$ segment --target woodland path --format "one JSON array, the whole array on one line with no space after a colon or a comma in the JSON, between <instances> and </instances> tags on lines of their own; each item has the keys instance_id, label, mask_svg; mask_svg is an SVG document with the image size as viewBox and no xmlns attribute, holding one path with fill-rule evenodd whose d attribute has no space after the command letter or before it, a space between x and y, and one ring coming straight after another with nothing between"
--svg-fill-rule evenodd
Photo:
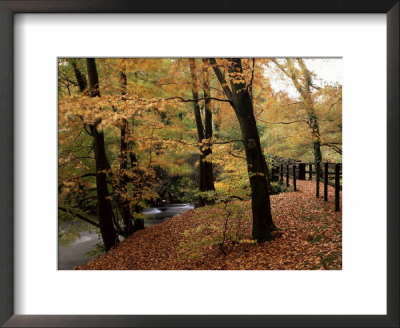
<instances>
[{"instance_id":1,"label":"woodland path","mask_svg":"<svg viewBox=\"0 0 400 328\"><path fill-rule=\"evenodd\" d=\"M180 269L225 269L234 270L238 269L277 270L341 269L342 261L342 220L341 211L334 212L334 188L328 187L328 201L323 201L323 196L315 198L315 181L298 181L297 191L283 193L271 196L271 203L273 219L280 231L274 232L274 240L261 244L241 243L227 246L227 255L223 254L217 244L200 243L201 240L212 240L219 232L210 228L219 224L223 225L226 215L221 205L208 206L189 211L162 223L137 232L104 255L75 269L116 270L143 270L155 269L159 270ZM250 201L235 202L243 208L244 215L240 222L245 235L251 236L251 208ZM193 247L193 239L197 240L196 247Z\"/></svg>"}]
</instances>

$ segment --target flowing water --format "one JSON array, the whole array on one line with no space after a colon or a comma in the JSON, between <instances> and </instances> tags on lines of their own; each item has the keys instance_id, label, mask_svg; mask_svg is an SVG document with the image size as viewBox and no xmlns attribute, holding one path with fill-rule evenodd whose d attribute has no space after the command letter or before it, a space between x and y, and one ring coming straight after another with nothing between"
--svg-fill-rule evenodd
<instances>
[{"instance_id":1,"label":"flowing water","mask_svg":"<svg viewBox=\"0 0 400 328\"><path fill-rule=\"evenodd\" d=\"M80 236L71 242L66 246L59 244L58 251L58 270L71 270L73 267L87 263L91 258L95 257L87 254L93 247L101 241L97 232L95 231L90 232L85 230L80 232ZM169 219L175 215L194 209L194 206L190 204L169 204L158 207L145 209L142 213L146 216L145 221L145 227L154 225L162 222L165 220Z\"/></svg>"}]
</instances>

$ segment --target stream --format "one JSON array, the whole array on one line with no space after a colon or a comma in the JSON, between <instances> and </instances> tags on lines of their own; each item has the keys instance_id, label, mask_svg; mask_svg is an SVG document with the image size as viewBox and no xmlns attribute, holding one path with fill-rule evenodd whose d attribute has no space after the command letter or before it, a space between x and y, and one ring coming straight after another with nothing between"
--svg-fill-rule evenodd
<instances>
[{"instance_id":1,"label":"stream","mask_svg":"<svg viewBox=\"0 0 400 328\"><path fill-rule=\"evenodd\" d=\"M90 256L86 253L91 250L100 240L98 234L94 231L90 232L84 230L80 232L80 236L71 242L66 246L58 244L58 270L71 270L76 266L81 265L86 263L96 256ZM162 222L169 219L175 215L194 209L194 206L190 204L168 204L158 207L145 209L142 213L146 216L145 221L145 227L151 226Z\"/></svg>"}]
</instances>

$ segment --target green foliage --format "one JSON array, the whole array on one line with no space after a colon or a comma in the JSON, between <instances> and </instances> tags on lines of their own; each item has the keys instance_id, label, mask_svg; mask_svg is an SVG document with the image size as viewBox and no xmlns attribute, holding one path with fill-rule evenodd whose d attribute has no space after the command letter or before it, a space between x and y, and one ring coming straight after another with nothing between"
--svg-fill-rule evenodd
<instances>
[{"instance_id":1,"label":"green foliage","mask_svg":"<svg viewBox=\"0 0 400 328\"><path fill-rule=\"evenodd\" d=\"M270 195L281 194L279 193L291 191L290 186L289 189L286 185L279 181L275 182L271 182L270 185L270 190L269 188Z\"/></svg>"},{"instance_id":2,"label":"green foliage","mask_svg":"<svg viewBox=\"0 0 400 328\"><path fill-rule=\"evenodd\" d=\"M315 220L315 219L314 215L308 215L306 216L302 216L300 219L304 221L309 221L311 222Z\"/></svg>"},{"instance_id":3,"label":"green foliage","mask_svg":"<svg viewBox=\"0 0 400 328\"><path fill-rule=\"evenodd\" d=\"M70 214L66 214L60 211L59 219L58 240L60 245L66 247L77 238L79 238L82 231L90 231L88 232L94 231L93 226L82 221L74 217Z\"/></svg>"},{"instance_id":4,"label":"green foliage","mask_svg":"<svg viewBox=\"0 0 400 328\"><path fill-rule=\"evenodd\" d=\"M198 188L197 184L193 180L187 177L180 178L168 188L165 194L167 195L171 195L173 203L188 203L193 204L197 202L198 198Z\"/></svg>"},{"instance_id":5,"label":"green foliage","mask_svg":"<svg viewBox=\"0 0 400 328\"><path fill-rule=\"evenodd\" d=\"M86 254L91 257L96 257L105 253L106 252L105 248L104 243L100 242L94 245L91 250L89 250Z\"/></svg>"},{"instance_id":6,"label":"green foliage","mask_svg":"<svg viewBox=\"0 0 400 328\"><path fill-rule=\"evenodd\" d=\"M250 227L244 217L249 214L249 208L242 202L229 202L223 201L218 204L213 206L211 211L209 206L198 210L199 216L204 211L208 218L208 222L191 229L184 231L183 235L186 237L180 245L181 251L180 260L187 258L199 258L199 254L203 253L204 248L217 247L225 255L231 251L239 244L252 244L256 242L251 239Z\"/></svg>"},{"instance_id":7,"label":"green foliage","mask_svg":"<svg viewBox=\"0 0 400 328\"><path fill-rule=\"evenodd\" d=\"M320 235L316 237L316 238L308 240L309 244L310 242L311 244L316 243L320 241L326 237L324 235Z\"/></svg>"}]
</instances>

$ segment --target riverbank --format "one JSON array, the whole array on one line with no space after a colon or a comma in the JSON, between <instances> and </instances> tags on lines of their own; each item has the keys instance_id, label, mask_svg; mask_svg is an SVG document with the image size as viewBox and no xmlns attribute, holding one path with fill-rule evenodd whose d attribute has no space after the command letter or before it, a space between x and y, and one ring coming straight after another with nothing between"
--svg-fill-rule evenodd
<instances>
[{"instance_id":1,"label":"riverbank","mask_svg":"<svg viewBox=\"0 0 400 328\"><path fill-rule=\"evenodd\" d=\"M78 223L75 228L78 233L79 231L79 236L74 239L63 244L59 243L58 248L58 270L71 270L75 267L84 264L90 260L98 257L94 255L100 251L95 251L96 247L102 244L99 232L97 228L93 228L89 231L84 227ZM194 209L194 205L190 204L166 204L156 208L149 208L144 210L143 213L145 217L145 228L161 223L180 213ZM59 227L61 234L65 228L65 224ZM119 236L120 239L124 237Z\"/></svg>"},{"instance_id":2,"label":"riverbank","mask_svg":"<svg viewBox=\"0 0 400 328\"><path fill-rule=\"evenodd\" d=\"M326 269L340 270L342 265L342 221L341 212L334 212L333 200L334 196L334 189L329 187L329 202L324 202L322 197L315 199L315 182L305 181L297 181L298 192L289 192L271 196L271 205L274 221L279 230L274 232L272 241L261 244L254 244L251 239L251 201L235 201L226 206L220 204L199 208L176 216L169 220L136 233L122 242L107 253L74 269L87 270L183 270L188 269L203 270L219 270L223 269L236 270L248 269L253 270L297 270Z\"/></svg>"}]
</instances>

